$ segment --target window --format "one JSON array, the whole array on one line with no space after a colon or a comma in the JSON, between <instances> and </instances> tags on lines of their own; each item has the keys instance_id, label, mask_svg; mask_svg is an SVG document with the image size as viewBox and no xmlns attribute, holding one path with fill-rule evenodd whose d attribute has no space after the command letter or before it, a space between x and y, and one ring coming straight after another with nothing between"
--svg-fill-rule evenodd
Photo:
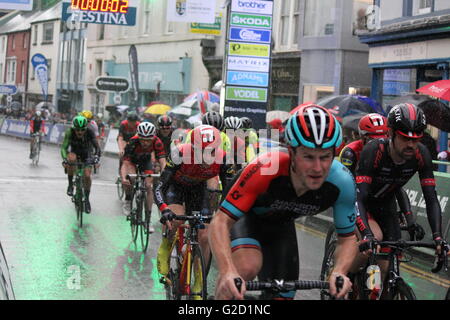
<instances>
[{"instance_id":1,"label":"window","mask_svg":"<svg viewBox=\"0 0 450 320\"><path fill-rule=\"evenodd\" d=\"M98 24L97 27L98 29L97 40L104 40L105 30L105 24Z\"/></svg>"},{"instance_id":2,"label":"window","mask_svg":"<svg viewBox=\"0 0 450 320\"><path fill-rule=\"evenodd\" d=\"M103 64L102 60L96 60L96 75L97 77L102 75L103 73Z\"/></svg>"},{"instance_id":3,"label":"window","mask_svg":"<svg viewBox=\"0 0 450 320\"><path fill-rule=\"evenodd\" d=\"M25 83L25 61L21 61L21 79L20 83L23 83L21 84Z\"/></svg>"},{"instance_id":4,"label":"window","mask_svg":"<svg viewBox=\"0 0 450 320\"><path fill-rule=\"evenodd\" d=\"M298 31L300 18L300 14L299 10L300 6L300 0L286 0L281 3L280 17L279 42L281 46L286 47L290 47L294 44L296 45L298 42Z\"/></svg>"},{"instance_id":5,"label":"window","mask_svg":"<svg viewBox=\"0 0 450 320\"><path fill-rule=\"evenodd\" d=\"M169 34L174 32L174 23L167 20L166 15L165 18L165 32L166 34L170 33ZM167 9L167 1L166 3L166 7ZM168 10L164 10L166 11Z\"/></svg>"},{"instance_id":6,"label":"window","mask_svg":"<svg viewBox=\"0 0 450 320\"><path fill-rule=\"evenodd\" d=\"M352 18L353 24L353 35L357 34L356 33L356 30L367 30L366 21L366 13L367 9L373 2L373 0L354 0L353 3L353 14Z\"/></svg>"},{"instance_id":7,"label":"window","mask_svg":"<svg viewBox=\"0 0 450 320\"><path fill-rule=\"evenodd\" d=\"M12 43L12 48L14 51L15 47L15 35L12 35L12 41L11 39Z\"/></svg>"},{"instance_id":8,"label":"window","mask_svg":"<svg viewBox=\"0 0 450 320\"><path fill-rule=\"evenodd\" d=\"M148 35L150 33L151 15L151 3L148 1L144 1L143 21L142 28L142 32L144 35Z\"/></svg>"},{"instance_id":9,"label":"window","mask_svg":"<svg viewBox=\"0 0 450 320\"><path fill-rule=\"evenodd\" d=\"M432 0L413 0L413 15L420 15L427 14L432 12Z\"/></svg>"},{"instance_id":10,"label":"window","mask_svg":"<svg viewBox=\"0 0 450 320\"><path fill-rule=\"evenodd\" d=\"M1 52L4 53L6 48L6 38L4 35L2 38L1 44L2 42L1 47Z\"/></svg>"},{"instance_id":11,"label":"window","mask_svg":"<svg viewBox=\"0 0 450 320\"><path fill-rule=\"evenodd\" d=\"M7 63L7 77L6 82L9 83L15 83L16 79L16 60L8 60Z\"/></svg>"},{"instance_id":12,"label":"window","mask_svg":"<svg viewBox=\"0 0 450 320\"><path fill-rule=\"evenodd\" d=\"M34 32L33 43L33 45L36 45L37 44L38 36L38 25L35 25L33 28Z\"/></svg>"},{"instance_id":13,"label":"window","mask_svg":"<svg viewBox=\"0 0 450 320\"><path fill-rule=\"evenodd\" d=\"M28 34L24 34L23 39L23 48L27 48L28 42Z\"/></svg>"},{"instance_id":14,"label":"window","mask_svg":"<svg viewBox=\"0 0 450 320\"><path fill-rule=\"evenodd\" d=\"M51 59L47 59L47 73L48 81L52 80L51 79L51 73L52 61Z\"/></svg>"},{"instance_id":15,"label":"window","mask_svg":"<svg viewBox=\"0 0 450 320\"><path fill-rule=\"evenodd\" d=\"M3 65L4 64L0 63L0 81L4 82L3 77Z\"/></svg>"},{"instance_id":16,"label":"window","mask_svg":"<svg viewBox=\"0 0 450 320\"><path fill-rule=\"evenodd\" d=\"M336 5L336 0L305 0L304 36L315 36L317 37L331 35L334 33L334 29Z\"/></svg>"},{"instance_id":17,"label":"window","mask_svg":"<svg viewBox=\"0 0 450 320\"><path fill-rule=\"evenodd\" d=\"M53 41L53 30L54 24L52 23L45 23L43 26L43 38L42 43L52 43Z\"/></svg>"}]
</instances>

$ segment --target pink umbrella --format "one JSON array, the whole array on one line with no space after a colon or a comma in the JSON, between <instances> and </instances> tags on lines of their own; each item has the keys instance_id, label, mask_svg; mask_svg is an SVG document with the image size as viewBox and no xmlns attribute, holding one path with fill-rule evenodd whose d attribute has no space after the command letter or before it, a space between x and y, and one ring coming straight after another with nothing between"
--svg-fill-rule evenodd
<instances>
[{"instance_id":1,"label":"pink umbrella","mask_svg":"<svg viewBox=\"0 0 450 320\"><path fill-rule=\"evenodd\" d=\"M425 94L438 98L445 100L450 101L450 80L438 80L440 81L433 82L418 89L415 91Z\"/></svg>"}]
</instances>

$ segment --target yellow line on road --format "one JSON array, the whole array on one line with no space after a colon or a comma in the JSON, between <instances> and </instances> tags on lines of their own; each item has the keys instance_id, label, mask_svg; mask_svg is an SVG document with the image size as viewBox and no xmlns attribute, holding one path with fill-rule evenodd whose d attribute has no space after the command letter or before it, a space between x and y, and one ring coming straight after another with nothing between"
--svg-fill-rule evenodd
<instances>
[{"instance_id":1,"label":"yellow line on road","mask_svg":"<svg viewBox=\"0 0 450 320\"><path fill-rule=\"evenodd\" d=\"M425 271L404 263L400 265L402 269L420 278L431 282L442 287L446 288L450 287L450 280L446 279ZM306 226L296 222L296 228L323 239L327 238L325 233Z\"/></svg>"}]
</instances>

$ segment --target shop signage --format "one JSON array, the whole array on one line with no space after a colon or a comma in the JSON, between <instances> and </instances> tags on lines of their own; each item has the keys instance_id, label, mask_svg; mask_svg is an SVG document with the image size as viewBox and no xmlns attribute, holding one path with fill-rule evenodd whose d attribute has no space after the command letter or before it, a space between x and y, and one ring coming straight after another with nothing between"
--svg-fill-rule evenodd
<instances>
[{"instance_id":1,"label":"shop signage","mask_svg":"<svg viewBox=\"0 0 450 320\"><path fill-rule=\"evenodd\" d=\"M231 16L230 25L233 26L254 27L257 28L265 28L270 29L272 26L272 17L270 16L264 16L252 15L236 13L232 13Z\"/></svg>"},{"instance_id":2,"label":"shop signage","mask_svg":"<svg viewBox=\"0 0 450 320\"><path fill-rule=\"evenodd\" d=\"M264 88L237 87L229 86L226 89L226 99L229 100L242 101L267 102L267 95L268 89Z\"/></svg>"},{"instance_id":3,"label":"shop signage","mask_svg":"<svg viewBox=\"0 0 450 320\"><path fill-rule=\"evenodd\" d=\"M231 70L252 71L261 72L268 72L270 65L270 59L264 58L253 58L245 57L247 58L232 56L228 56L228 69Z\"/></svg>"},{"instance_id":4,"label":"shop signage","mask_svg":"<svg viewBox=\"0 0 450 320\"><path fill-rule=\"evenodd\" d=\"M260 43L271 43L271 31L262 29L254 29L235 27L230 27L230 40L237 41L253 42Z\"/></svg>"},{"instance_id":5,"label":"shop signage","mask_svg":"<svg viewBox=\"0 0 450 320\"><path fill-rule=\"evenodd\" d=\"M231 10L237 12L245 12L250 13L265 14L270 15L272 14L273 6L273 2L271 1L255 0L232 0L232 5Z\"/></svg>"},{"instance_id":6,"label":"shop signage","mask_svg":"<svg viewBox=\"0 0 450 320\"><path fill-rule=\"evenodd\" d=\"M270 45L261 45L245 43L234 42L230 42L229 45L229 54L232 55L244 56L257 57L270 57Z\"/></svg>"},{"instance_id":7,"label":"shop signage","mask_svg":"<svg viewBox=\"0 0 450 320\"><path fill-rule=\"evenodd\" d=\"M227 83L234 85L245 85L252 86L267 87L269 82L269 77L268 73L249 72L235 71L227 71Z\"/></svg>"}]
</instances>

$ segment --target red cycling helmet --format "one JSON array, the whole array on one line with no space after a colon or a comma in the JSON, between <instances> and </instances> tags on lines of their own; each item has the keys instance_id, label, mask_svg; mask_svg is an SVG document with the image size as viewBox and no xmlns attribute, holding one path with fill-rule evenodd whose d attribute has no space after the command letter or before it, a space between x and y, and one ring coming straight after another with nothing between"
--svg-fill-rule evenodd
<instances>
[{"instance_id":1,"label":"red cycling helmet","mask_svg":"<svg viewBox=\"0 0 450 320\"><path fill-rule=\"evenodd\" d=\"M388 130L387 122L387 118L377 113L370 113L361 118L358 127L360 136L368 136L373 139L380 138L386 138Z\"/></svg>"},{"instance_id":2,"label":"red cycling helmet","mask_svg":"<svg viewBox=\"0 0 450 320\"><path fill-rule=\"evenodd\" d=\"M210 125L200 125L192 130L191 135L191 143L193 147L204 150L207 147L212 148L216 148L220 146L221 140L220 131L216 128Z\"/></svg>"}]
</instances>

